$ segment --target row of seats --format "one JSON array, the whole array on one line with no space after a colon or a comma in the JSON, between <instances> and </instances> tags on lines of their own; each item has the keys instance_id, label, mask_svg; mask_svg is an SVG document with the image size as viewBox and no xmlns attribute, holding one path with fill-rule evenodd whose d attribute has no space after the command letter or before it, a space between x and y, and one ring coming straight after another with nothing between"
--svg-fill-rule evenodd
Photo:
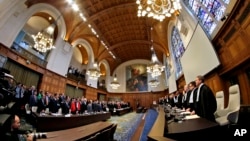
<instances>
[{"instance_id":1,"label":"row of seats","mask_svg":"<svg viewBox=\"0 0 250 141\"><path fill-rule=\"evenodd\" d=\"M240 92L239 85L237 84L234 85L229 87L229 98L228 103L226 107L224 107L225 98L224 97L224 92L222 91L220 91L216 93L217 109L215 113L214 113L216 118L216 122L221 126L229 125L233 124L237 124L239 116L240 106Z\"/></svg>"},{"instance_id":2,"label":"row of seats","mask_svg":"<svg viewBox=\"0 0 250 141\"><path fill-rule=\"evenodd\" d=\"M115 141L114 136L115 130L116 132L117 125L115 122L111 127L104 130L100 132L95 134L95 135L89 137L89 138L82 140L85 141L104 141L102 140L109 141Z\"/></svg>"}]
</instances>

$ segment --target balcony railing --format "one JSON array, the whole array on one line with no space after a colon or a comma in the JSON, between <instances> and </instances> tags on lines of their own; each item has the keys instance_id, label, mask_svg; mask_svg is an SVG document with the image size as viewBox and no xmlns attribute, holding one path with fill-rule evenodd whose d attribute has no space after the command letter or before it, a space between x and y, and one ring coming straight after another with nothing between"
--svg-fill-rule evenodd
<instances>
[{"instance_id":1,"label":"balcony railing","mask_svg":"<svg viewBox=\"0 0 250 141\"><path fill-rule=\"evenodd\" d=\"M13 43L12 47L10 48L17 53L19 54L17 55L19 55L33 63L44 68L46 68L47 62L47 61L42 59L30 52L23 48L18 44L17 43Z\"/></svg>"}]
</instances>

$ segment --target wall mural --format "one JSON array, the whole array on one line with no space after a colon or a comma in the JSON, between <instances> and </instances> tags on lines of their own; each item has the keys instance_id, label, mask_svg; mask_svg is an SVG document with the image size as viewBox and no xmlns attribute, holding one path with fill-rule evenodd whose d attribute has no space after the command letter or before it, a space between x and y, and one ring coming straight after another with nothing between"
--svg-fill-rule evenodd
<instances>
[{"instance_id":1,"label":"wall mural","mask_svg":"<svg viewBox=\"0 0 250 141\"><path fill-rule=\"evenodd\" d=\"M126 69L126 90L127 92L142 91L148 91L147 79L147 75L146 66L145 64L135 64L133 65L127 66Z\"/></svg>"}]
</instances>

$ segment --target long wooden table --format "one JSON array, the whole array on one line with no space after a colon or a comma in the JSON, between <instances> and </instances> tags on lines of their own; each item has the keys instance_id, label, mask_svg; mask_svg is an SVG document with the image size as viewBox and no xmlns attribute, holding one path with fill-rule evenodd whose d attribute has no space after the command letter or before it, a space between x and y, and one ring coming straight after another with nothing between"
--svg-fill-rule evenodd
<instances>
[{"instance_id":1,"label":"long wooden table","mask_svg":"<svg viewBox=\"0 0 250 141\"><path fill-rule=\"evenodd\" d=\"M164 136L170 138L177 140L202 140L215 139L214 137L220 133L219 130L220 130L219 125L218 123L210 121L204 118L198 117L199 118L189 119L182 121L175 122L175 121L170 122L165 126L167 127L165 132Z\"/></svg>"},{"instance_id":2,"label":"long wooden table","mask_svg":"<svg viewBox=\"0 0 250 141\"><path fill-rule=\"evenodd\" d=\"M41 115L37 113L34 113L32 114L34 118L35 122L36 130L39 132L44 132L51 131L62 130L77 127L100 121L104 121L110 118L111 116L110 112L99 112L101 113L90 114L72 115L68 116L62 115Z\"/></svg>"},{"instance_id":3,"label":"long wooden table","mask_svg":"<svg viewBox=\"0 0 250 141\"><path fill-rule=\"evenodd\" d=\"M165 115L164 110L161 106L158 111L158 115L156 120L148 135L147 134L148 141L173 141L175 140L169 139L171 138L164 137L165 125Z\"/></svg>"},{"instance_id":4,"label":"long wooden table","mask_svg":"<svg viewBox=\"0 0 250 141\"><path fill-rule=\"evenodd\" d=\"M210 138L216 136L214 135L218 133L219 126L217 123L209 121L209 120L202 118L191 119L180 122L176 122L173 120L172 122L168 122L165 117L164 107L159 106L158 111L158 115L156 120L147 137L149 141L153 141L160 140L164 141L181 140L204 140L204 138Z\"/></svg>"},{"instance_id":5,"label":"long wooden table","mask_svg":"<svg viewBox=\"0 0 250 141\"><path fill-rule=\"evenodd\" d=\"M123 115L127 113L131 112L131 107L125 107L127 108L117 109L116 110L116 114L119 116Z\"/></svg>"},{"instance_id":6,"label":"long wooden table","mask_svg":"<svg viewBox=\"0 0 250 141\"><path fill-rule=\"evenodd\" d=\"M46 132L47 138L41 139L37 139L37 141L72 141L81 140L89 137L95 135L95 134L100 132L106 129L111 127L112 125L112 123L99 121L99 122L92 123L87 125L74 128L62 130L58 131ZM74 122L73 120L72 122Z\"/></svg>"}]
</instances>

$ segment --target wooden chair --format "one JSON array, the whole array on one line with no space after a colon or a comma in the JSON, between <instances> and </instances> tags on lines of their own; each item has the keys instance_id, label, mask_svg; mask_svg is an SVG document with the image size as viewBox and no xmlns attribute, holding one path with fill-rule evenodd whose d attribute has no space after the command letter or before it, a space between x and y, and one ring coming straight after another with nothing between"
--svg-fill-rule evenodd
<instances>
[{"instance_id":1,"label":"wooden chair","mask_svg":"<svg viewBox=\"0 0 250 141\"><path fill-rule=\"evenodd\" d=\"M109 129L104 129L106 130L101 131L99 135L97 135L97 140L95 141L105 141L103 140L109 141L110 137L111 128L107 128Z\"/></svg>"},{"instance_id":2,"label":"wooden chair","mask_svg":"<svg viewBox=\"0 0 250 141\"><path fill-rule=\"evenodd\" d=\"M96 135L90 136L90 137L83 140L84 141L97 141L97 137L101 134L99 133L94 134Z\"/></svg>"},{"instance_id":3,"label":"wooden chair","mask_svg":"<svg viewBox=\"0 0 250 141\"><path fill-rule=\"evenodd\" d=\"M114 141L114 134L116 130L117 126L117 124L115 123L111 126L110 131L110 141Z\"/></svg>"}]
</instances>

